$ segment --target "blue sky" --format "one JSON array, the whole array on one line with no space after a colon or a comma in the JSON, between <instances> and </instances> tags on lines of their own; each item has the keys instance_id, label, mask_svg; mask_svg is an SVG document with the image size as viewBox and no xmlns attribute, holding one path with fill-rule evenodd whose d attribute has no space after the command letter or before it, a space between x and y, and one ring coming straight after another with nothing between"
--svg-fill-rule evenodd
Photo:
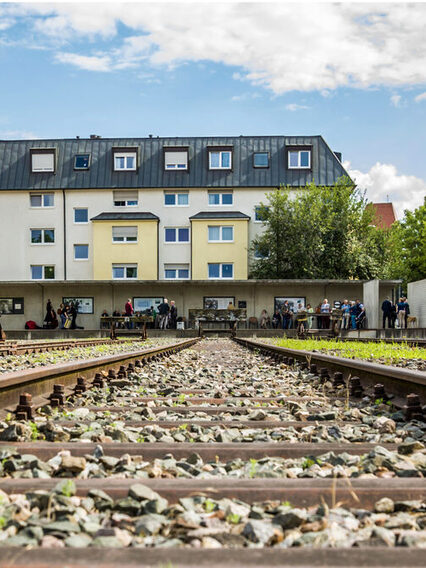
<instances>
[{"instance_id":1,"label":"blue sky","mask_svg":"<svg viewBox=\"0 0 426 568\"><path fill-rule=\"evenodd\" d=\"M317 4L257 3L199 4L150 2L139 4L4 4L0 4L0 69L3 87L0 91L0 138L84 137L94 133L107 137L197 135L322 134L333 150L341 151L348 168L373 201L394 200L400 216L404 208L418 207L426 191L426 37L426 5L373 4Z\"/></svg>"}]
</instances>

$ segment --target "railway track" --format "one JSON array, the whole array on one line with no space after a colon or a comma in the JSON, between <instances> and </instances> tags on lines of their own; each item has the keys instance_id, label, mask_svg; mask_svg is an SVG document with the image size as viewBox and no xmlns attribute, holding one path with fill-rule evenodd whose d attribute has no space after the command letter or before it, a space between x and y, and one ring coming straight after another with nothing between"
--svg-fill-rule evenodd
<instances>
[{"instance_id":1,"label":"railway track","mask_svg":"<svg viewBox=\"0 0 426 568\"><path fill-rule=\"evenodd\" d=\"M35 566L145 566L175 568L182 566L423 566L426 520L426 458L424 446L425 424L400 404L401 386L390 401L378 400L367 379L362 378L363 393L350 387L340 369L335 377L323 359L304 369L306 361L275 347L248 340L189 340L124 357L110 357L102 371L95 371L94 362L75 362L80 368L64 369L43 382L42 370L27 371L25 386L8 378L7 388L26 389L39 382L44 393L50 380L65 384L56 408L46 405L46 399L35 392L31 421L0 421L0 498L0 520L11 509L20 521L5 519L0 535L0 567ZM82 372L103 379L95 388L75 392L71 385ZM407 388L412 395L423 390L421 375ZM392 396L395 379L385 384L388 395ZM15 504L4 505L8 495L27 495L13 498ZM370 373L371 384L386 375ZM10 397L4 396L0 407L10 406ZM9 530L8 538L2 541L2 530Z\"/></svg>"},{"instance_id":2,"label":"railway track","mask_svg":"<svg viewBox=\"0 0 426 568\"><path fill-rule=\"evenodd\" d=\"M132 337L133 338L117 339L113 341L109 339L101 338L67 340L25 342L20 343L9 341L0 344L0 356L20 355L21 354L28 355L32 353L41 353L53 351L64 351L78 347L88 347L107 344L116 344L141 341L140 337L136 338Z\"/></svg>"}]
</instances>

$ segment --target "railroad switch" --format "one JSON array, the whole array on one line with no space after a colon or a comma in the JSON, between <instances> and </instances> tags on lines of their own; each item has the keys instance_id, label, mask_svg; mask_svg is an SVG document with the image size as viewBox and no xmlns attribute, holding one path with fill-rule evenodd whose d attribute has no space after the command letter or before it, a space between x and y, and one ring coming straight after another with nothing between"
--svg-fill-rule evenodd
<instances>
[{"instance_id":1,"label":"railroad switch","mask_svg":"<svg viewBox=\"0 0 426 568\"><path fill-rule=\"evenodd\" d=\"M33 409L34 407L32 403L32 395L28 393L21 393L19 399L19 403L16 408L14 412L17 420L27 420L32 419L33 415Z\"/></svg>"},{"instance_id":2,"label":"railroad switch","mask_svg":"<svg viewBox=\"0 0 426 568\"><path fill-rule=\"evenodd\" d=\"M48 398L52 407L54 407L63 406L65 402L65 389L64 385L60 384L57 384L53 385L53 391L49 396Z\"/></svg>"},{"instance_id":3,"label":"railroad switch","mask_svg":"<svg viewBox=\"0 0 426 568\"><path fill-rule=\"evenodd\" d=\"M84 377L77 377L77 383L74 388L73 390L75 395L79 395L85 392L86 392L87 388L86 382Z\"/></svg>"},{"instance_id":4,"label":"railroad switch","mask_svg":"<svg viewBox=\"0 0 426 568\"><path fill-rule=\"evenodd\" d=\"M333 387L344 386L345 386L345 382L343 377L343 373L341 372L335 372L333 378Z\"/></svg>"},{"instance_id":5,"label":"railroad switch","mask_svg":"<svg viewBox=\"0 0 426 568\"><path fill-rule=\"evenodd\" d=\"M363 387L362 387L360 378L356 376L354 376L349 379L349 392L350 396L357 398L361 398L363 395Z\"/></svg>"},{"instance_id":6,"label":"railroad switch","mask_svg":"<svg viewBox=\"0 0 426 568\"><path fill-rule=\"evenodd\" d=\"M403 408L406 420L414 420L412 419L423 421L423 410L420 403L420 399L418 395L414 393L406 395L406 404Z\"/></svg>"},{"instance_id":7,"label":"railroad switch","mask_svg":"<svg viewBox=\"0 0 426 568\"><path fill-rule=\"evenodd\" d=\"M385 402L389 400L389 397L386 392L383 384L377 383L379 384L374 385L374 398L375 400L382 399L384 403Z\"/></svg>"}]
</instances>

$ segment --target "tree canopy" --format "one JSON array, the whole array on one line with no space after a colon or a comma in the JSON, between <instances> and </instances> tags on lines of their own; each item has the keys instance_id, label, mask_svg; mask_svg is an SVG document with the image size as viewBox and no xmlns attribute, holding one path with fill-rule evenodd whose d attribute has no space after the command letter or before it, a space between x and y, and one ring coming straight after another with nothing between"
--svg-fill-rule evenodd
<instances>
[{"instance_id":1,"label":"tree canopy","mask_svg":"<svg viewBox=\"0 0 426 568\"><path fill-rule=\"evenodd\" d=\"M312 183L301 189L283 186L267 195L267 202L260 205L259 213L263 221L264 232L253 240L251 248L252 260L251 276L257 278L284 278L367 279L381 277L383 273L383 255L388 245L388 238L386 232L374 226L374 212L369 208L363 192L356 188L349 178L342 178L331 187L320 187Z\"/></svg>"}]
</instances>

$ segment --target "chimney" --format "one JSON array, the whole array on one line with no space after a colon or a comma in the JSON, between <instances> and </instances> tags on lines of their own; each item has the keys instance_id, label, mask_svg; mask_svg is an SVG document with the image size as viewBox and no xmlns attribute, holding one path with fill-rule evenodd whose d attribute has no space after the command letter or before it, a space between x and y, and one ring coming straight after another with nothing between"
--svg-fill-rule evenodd
<instances>
[{"instance_id":1,"label":"chimney","mask_svg":"<svg viewBox=\"0 0 426 568\"><path fill-rule=\"evenodd\" d=\"M101 139L101 136L96 134L91 134L90 137L90 139Z\"/></svg>"}]
</instances>

